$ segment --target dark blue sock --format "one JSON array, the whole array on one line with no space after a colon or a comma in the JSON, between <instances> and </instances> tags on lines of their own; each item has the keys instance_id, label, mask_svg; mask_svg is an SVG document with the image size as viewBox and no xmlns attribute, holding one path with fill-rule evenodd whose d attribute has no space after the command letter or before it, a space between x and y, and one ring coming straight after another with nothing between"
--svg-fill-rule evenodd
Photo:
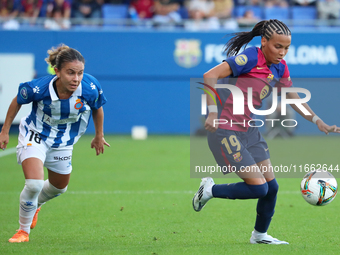
<instances>
[{"instance_id":1,"label":"dark blue sock","mask_svg":"<svg viewBox=\"0 0 340 255\"><path fill-rule=\"evenodd\" d=\"M268 191L268 187L267 183L265 183L261 185L249 185L244 182L238 182L240 183L221 184L215 185L212 187L212 191L213 197L221 198L234 199L251 199L258 198L266 196L266 195Z\"/></svg>"},{"instance_id":2,"label":"dark blue sock","mask_svg":"<svg viewBox=\"0 0 340 255\"><path fill-rule=\"evenodd\" d=\"M263 233L267 232L268 229L273 215L274 215L274 210L276 203L277 194L279 186L275 178L272 181L268 182L268 191L267 195L259 199L257 205L257 216L255 226L255 230L259 232Z\"/></svg>"}]
</instances>

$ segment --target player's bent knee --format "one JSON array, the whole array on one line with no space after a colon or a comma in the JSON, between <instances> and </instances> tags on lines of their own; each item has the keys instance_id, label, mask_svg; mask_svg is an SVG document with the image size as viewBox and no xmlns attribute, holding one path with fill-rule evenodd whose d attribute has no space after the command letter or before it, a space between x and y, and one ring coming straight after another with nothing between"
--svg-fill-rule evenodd
<instances>
[{"instance_id":1,"label":"player's bent knee","mask_svg":"<svg viewBox=\"0 0 340 255\"><path fill-rule=\"evenodd\" d=\"M40 192L42 189L44 184L44 180L28 179L26 179L25 182L25 189L28 189L26 190L32 193L40 193Z\"/></svg>"},{"instance_id":2,"label":"player's bent knee","mask_svg":"<svg viewBox=\"0 0 340 255\"><path fill-rule=\"evenodd\" d=\"M60 194L61 194L65 193L67 190L68 186L64 187L66 188L60 189L59 188Z\"/></svg>"},{"instance_id":3,"label":"player's bent knee","mask_svg":"<svg viewBox=\"0 0 340 255\"><path fill-rule=\"evenodd\" d=\"M253 194L254 198L261 198L267 195L268 191L268 184L266 183L259 185L249 185L249 187L251 190Z\"/></svg>"},{"instance_id":4,"label":"player's bent knee","mask_svg":"<svg viewBox=\"0 0 340 255\"><path fill-rule=\"evenodd\" d=\"M64 187L66 188L60 189L59 189L55 187L51 184L50 183L51 189L51 190L55 196L55 197L59 196L67 191L67 187L69 186Z\"/></svg>"},{"instance_id":5,"label":"player's bent knee","mask_svg":"<svg viewBox=\"0 0 340 255\"><path fill-rule=\"evenodd\" d=\"M39 194L43 188L44 182L43 180L30 179L26 179L25 182L25 186L20 195L20 212L22 213L26 213L33 212L33 214L35 209L36 211L37 202L37 198Z\"/></svg>"},{"instance_id":6,"label":"player's bent knee","mask_svg":"<svg viewBox=\"0 0 340 255\"><path fill-rule=\"evenodd\" d=\"M274 179L268 182L268 193L274 196L276 196L277 192L278 194L279 186L276 180L276 179Z\"/></svg>"}]
</instances>

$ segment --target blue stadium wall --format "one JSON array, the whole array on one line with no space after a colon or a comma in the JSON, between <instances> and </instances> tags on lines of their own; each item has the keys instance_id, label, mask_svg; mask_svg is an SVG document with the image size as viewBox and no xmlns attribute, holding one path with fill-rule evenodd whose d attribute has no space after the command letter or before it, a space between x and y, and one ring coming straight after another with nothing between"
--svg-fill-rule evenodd
<instances>
[{"instance_id":1,"label":"blue stadium wall","mask_svg":"<svg viewBox=\"0 0 340 255\"><path fill-rule=\"evenodd\" d=\"M200 125L200 119L190 121L190 78L201 78L203 73L222 61L224 57L222 52L223 46L227 40L225 33L219 32L210 33L176 32L100 31L0 31L0 53L33 53L35 57L35 67L38 77L42 76L47 74L47 65L44 61L48 49L59 44L64 43L79 50L84 56L86 60L86 67L85 71L95 76L101 83L108 101L105 107L105 133L124 134L130 133L132 125L146 125L150 134L188 134L195 131ZM339 107L340 84L336 78L340 78L339 68L340 34L334 33L293 33L292 44L286 59L289 65L291 76L295 87L305 87L311 92L312 97L309 103L314 111L326 121L340 126ZM296 133L301 134L319 134L316 126L297 117L298 127ZM88 132L93 133L95 129L91 123ZM255 40L252 44L258 45L260 40ZM201 92L197 89L197 99Z\"/></svg>"}]
</instances>

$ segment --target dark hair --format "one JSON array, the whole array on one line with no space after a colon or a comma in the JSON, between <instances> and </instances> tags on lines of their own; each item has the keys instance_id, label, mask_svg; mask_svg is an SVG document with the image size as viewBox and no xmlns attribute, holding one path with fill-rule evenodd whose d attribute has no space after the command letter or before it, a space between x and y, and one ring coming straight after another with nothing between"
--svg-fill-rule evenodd
<instances>
[{"instance_id":1,"label":"dark hair","mask_svg":"<svg viewBox=\"0 0 340 255\"><path fill-rule=\"evenodd\" d=\"M277 34L291 35L291 32L287 26L282 22L276 19L272 19L268 20L264 20L257 23L251 31L247 32L240 32L231 34L235 36L226 43L224 52L229 56L237 55L243 46L246 47L247 45L254 37L258 36L265 37L269 41L274 32Z\"/></svg>"},{"instance_id":2,"label":"dark hair","mask_svg":"<svg viewBox=\"0 0 340 255\"><path fill-rule=\"evenodd\" d=\"M85 65L85 60L83 56L82 56L80 52L64 44L62 44L55 48L53 47L49 50L46 52L50 55L45 59L45 61L52 66L50 67L55 67L60 70L65 62L71 62L77 60L84 63Z\"/></svg>"}]
</instances>

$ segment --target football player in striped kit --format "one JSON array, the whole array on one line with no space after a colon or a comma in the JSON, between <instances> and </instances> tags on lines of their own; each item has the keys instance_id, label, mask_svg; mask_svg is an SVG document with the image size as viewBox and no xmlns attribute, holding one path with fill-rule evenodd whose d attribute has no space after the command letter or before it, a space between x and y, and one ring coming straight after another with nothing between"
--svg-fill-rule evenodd
<instances>
[{"instance_id":1,"label":"football player in striped kit","mask_svg":"<svg viewBox=\"0 0 340 255\"><path fill-rule=\"evenodd\" d=\"M72 156L73 146L86 131L92 112L95 129L95 135L90 146L96 150L96 156L104 152L104 145L111 146L104 140L103 124L104 118L103 105L107 102L97 78L83 72L85 61L80 52L65 45L61 45L49 50L46 62L54 68L56 74L43 77L26 82L20 84L17 96L13 100L9 107L4 125L0 134L0 148L5 149L9 140L9 129L22 104L32 103L32 110L28 116L23 118L20 123L17 151L17 162L22 165L25 178L25 185L20 195L19 222L20 228L9 241L13 243L29 241L30 229L34 228L37 222L37 216L41 206L48 201L66 192L72 169ZM44 181L44 165L48 170L48 179Z\"/></svg>"}]
</instances>

